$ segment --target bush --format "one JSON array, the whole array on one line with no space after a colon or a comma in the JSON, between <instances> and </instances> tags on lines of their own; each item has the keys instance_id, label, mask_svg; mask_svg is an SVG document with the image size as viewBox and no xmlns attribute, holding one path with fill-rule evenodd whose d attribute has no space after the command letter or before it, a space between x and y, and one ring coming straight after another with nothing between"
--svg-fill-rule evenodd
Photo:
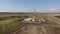
<instances>
[{"instance_id":1,"label":"bush","mask_svg":"<svg viewBox=\"0 0 60 34\"><path fill-rule=\"evenodd\" d=\"M0 22L1 21L4 19L0 18Z\"/></svg>"}]
</instances>

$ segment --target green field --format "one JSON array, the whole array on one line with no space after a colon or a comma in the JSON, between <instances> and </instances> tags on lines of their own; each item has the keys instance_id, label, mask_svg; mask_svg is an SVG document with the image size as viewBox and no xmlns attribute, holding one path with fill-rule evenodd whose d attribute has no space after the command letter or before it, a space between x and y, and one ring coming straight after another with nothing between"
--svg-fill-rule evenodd
<instances>
[{"instance_id":1,"label":"green field","mask_svg":"<svg viewBox=\"0 0 60 34\"><path fill-rule=\"evenodd\" d=\"M23 14L0 14L0 34L5 34L9 32L13 31L19 28L24 25L26 24L19 22L17 21L26 17L23 17ZM15 17L10 17L13 16ZM20 18L19 19L19 17L20 17Z\"/></svg>"},{"instance_id":2,"label":"green field","mask_svg":"<svg viewBox=\"0 0 60 34\"><path fill-rule=\"evenodd\" d=\"M33 24L35 23L23 23L18 20L20 20L26 18L26 16L31 16L33 14L0 14L0 34L5 34L16 31L17 30L26 25ZM55 20L55 17L48 16L44 14L40 14L37 16L41 18L44 17L47 19L48 24L46 25L59 25L55 23L55 21L58 22L60 22L60 19L56 18ZM37 25L36 23L35 25ZM38 25L40 25L39 23Z\"/></svg>"}]
</instances>

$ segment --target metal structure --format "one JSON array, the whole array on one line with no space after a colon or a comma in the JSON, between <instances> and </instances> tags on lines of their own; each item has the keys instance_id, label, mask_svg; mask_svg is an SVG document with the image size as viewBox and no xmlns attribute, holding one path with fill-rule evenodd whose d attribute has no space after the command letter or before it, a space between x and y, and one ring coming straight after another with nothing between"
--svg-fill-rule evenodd
<instances>
[{"instance_id":1,"label":"metal structure","mask_svg":"<svg viewBox=\"0 0 60 34\"><path fill-rule=\"evenodd\" d=\"M32 22L36 23L40 22L40 20L37 16L35 9L34 10L33 15L30 17L23 20L22 22Z\"/></svg>"}]
</instances>

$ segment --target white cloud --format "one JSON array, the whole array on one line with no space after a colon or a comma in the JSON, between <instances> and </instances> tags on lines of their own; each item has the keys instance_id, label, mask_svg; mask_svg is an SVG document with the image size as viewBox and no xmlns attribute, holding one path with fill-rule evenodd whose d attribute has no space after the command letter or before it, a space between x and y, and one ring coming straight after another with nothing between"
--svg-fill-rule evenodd
<instances>
[{"instance_id":1,"label":"white cloud","mask_svg":"<svg viewBox=\"0 0 60 34\"><path fill-rule=\"evenodd\" d=\"M60 13L60 9L58 8L53 8L46 10L46 13Z\"/></svg>"},{"instance_id":2,"label":"white cloud","mask_svg":"<svg viewBox=\"0 0 60 34\"><path fill-rule=\"evenodd\" d=\"M57 8L56 8L52 8L48 10L53 11L57 10Z\"/></svg>"},{"instance_id":3,"label":"white cloud","mask_svg":"<svg viewBox=\"0 0 60 34\"><path fill-rule=\"evenodd\" d=\"M52 9L44 10L36 10L36 12L45 13L60 13L60 8L50 8ZM17 9L6 9L2 10L4 9L1 10L0 8L0 12L34 12L34 10L29 10L23 9L25 10Z\"/></svg>"}]
</instances>

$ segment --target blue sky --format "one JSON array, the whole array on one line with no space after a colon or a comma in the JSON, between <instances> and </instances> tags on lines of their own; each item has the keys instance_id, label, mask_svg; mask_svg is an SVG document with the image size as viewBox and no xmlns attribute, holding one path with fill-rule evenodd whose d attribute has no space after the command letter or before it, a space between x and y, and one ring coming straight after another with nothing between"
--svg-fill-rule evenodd
<instances>
[{"instance_id":1,"label":"blue sky","mask_svg":"<svg viewBox=\"0 0 60 34\"><path fill-rule=\"evenodd\" d=\"M33 10L35 8L37 10L41 10L45 11L43 10L54 9L52 8L56 9L54 8L60 8L60 0L0 0L0 9L1 11L12 10L24 10L28 11L29 10Z\"/></svg>"}]
</instances>

